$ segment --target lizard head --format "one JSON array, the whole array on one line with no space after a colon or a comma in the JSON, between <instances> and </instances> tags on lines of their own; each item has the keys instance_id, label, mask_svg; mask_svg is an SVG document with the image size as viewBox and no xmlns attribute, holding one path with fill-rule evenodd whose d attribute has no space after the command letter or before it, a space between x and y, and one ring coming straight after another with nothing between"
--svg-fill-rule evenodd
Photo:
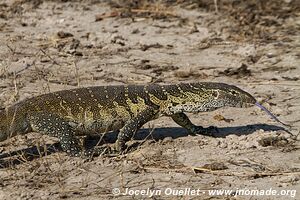
<instances>
[{"instance_id":1,"label":"lizard head","mask_svg":"<svg viewBox=\"0 0 300 200\"><path fill-rule=\"evenodd\" d=\"M237 107L248 107L252 106L257 102L255 98L252 95L245 91L235 86L231 85L224 84L223 86L215 89L212 89L212 93L213 98L222 104L222 106Z\"/></svg>"},{"instance_id":2,"label":"lizard head","mask_svg":"<svg viewBox=\"0 0 300 200\"><path fill-rule=\"evenodd\" d=\"M253 106L257 102L253 96L246 92L235 86L223 83L207 82L198 82L200 83L180 84L176 86L179 88L182 95L177 98L179 99L173 98L176 100L169 109L170 109L171 113L182 111L185 112L203 112L212 111L222 107L248 107ZM177 90L173 86L166 89L169 89L169 94Z\"/></svg>"}]
</instances>

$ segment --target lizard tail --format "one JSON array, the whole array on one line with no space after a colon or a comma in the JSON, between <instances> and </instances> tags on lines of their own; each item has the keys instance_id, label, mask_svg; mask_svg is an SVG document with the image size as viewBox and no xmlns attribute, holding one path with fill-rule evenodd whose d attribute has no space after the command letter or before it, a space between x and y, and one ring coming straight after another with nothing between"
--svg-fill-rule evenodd
<instances>
[{"instance_id":1,"label":"lizard tail","mask_svg":"<svg viewBox=\"0 0 300 200\"><path fill-rule=\"evenodd\" d=\"M289 127L289 128L293 127L291 125L281 122L279 119L266 108L257 102L254 104L257 106L267 113L271 118L285 126Z\"/></svg>"}]
</instances>

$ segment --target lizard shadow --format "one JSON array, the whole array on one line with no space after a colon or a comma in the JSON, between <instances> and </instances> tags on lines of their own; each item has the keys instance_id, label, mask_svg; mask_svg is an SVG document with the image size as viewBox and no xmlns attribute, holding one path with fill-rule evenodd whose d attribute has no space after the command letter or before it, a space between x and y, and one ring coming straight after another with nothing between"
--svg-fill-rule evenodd
<instances>
[{"instance_id":1,"label":"lizard shadow","mask_svg":"<svg viewBox=\"0 0 300 200\"><path fill-rule=\"evenodd\" d=\"M60 146L59 142L52 144L47 144L43 146L38 146L30 147L25 149L13 151L8 153L0 154L0 168L6 168L21 164L25 162L29 161L48 155L58 152L62 150ZM189 136L188 132L183 128L177 127L169 127L167 128L156 128L152 130L148 129L142 129L138 131L133 138L139 142L147 140L152 140L157 141L162 140L165 138L170 138L174 139ZM250 134L258 130L271 131L277 131L279 130L288 131L282 127L274 125L262 124L253 124L251 125L240 126L226 127L222 127L218 128L218 133L215 133L213 137L220 138L225 137L232 134L240 136ZM117 132L108 132L103 137L99 136L90 136L86 138L85 145L88 148L92 148L96 146L110 143L111 144L115 142L117 138L118 134Z\"/></svg>"},{"instance_id":2,"label":"lizard shadow","mask_svg":"<svg viewBox=\"0 0 300 200\"><path fill-rule=\"evenodd\" d=\"M44 156L49 155L53 153L58 152L62 150L59 142L57 142L53 144L46 144L42 146L35 146L6 153L0 154L0 169L3 168L10 168L15 166Z\"/></svg>"},{"instance_id":3,"label":"lizard shadow","mask_svg":"<svg viewBox=\"0 0 300 200\"><path fill-rule=\"evenodd\" d=\"M165 138L170 138L174 139L191 135L184 128L178 127L170 127L166 128L156 128L152 131L146 128L145 129L141 129L137 132L133 138L133 140L143 141L149 139L156 140L154 141L162 140ZM238 136L251 134L257 130L270 131L276 131L280 130L288 132L285 128L278 126L274 125L262 124L253 124L251 125L240 126L228 127L217 127L218 131L212 137L220 138L224 138L229 135L236 135ZM107 134L102 138L104 143L100 142L100 145L106 143L114 143L117 139L118 133L112 132ZM96 146L99 142L100 138L99 136L93 136L89 138L88 137L86 145L90 147ZM202 134L197 134L196 136Z\"/></svg>"}]
</instances>

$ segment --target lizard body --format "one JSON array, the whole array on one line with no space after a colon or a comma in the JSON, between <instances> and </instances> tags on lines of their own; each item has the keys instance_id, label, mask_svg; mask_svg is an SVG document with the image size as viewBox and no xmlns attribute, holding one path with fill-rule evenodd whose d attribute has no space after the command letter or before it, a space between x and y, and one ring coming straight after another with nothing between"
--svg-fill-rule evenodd
<instances>
[{"instance_id":1,"label":"lizard body","mask_svg":"<svg viewBox=\"0 0 300 200\"><path fill-rule=\"evenodd\" d=\"M139 128L149 121L157 118L161 116L170 116L176 123L185 128L192 133L208 134L206 128L192 124L184 112L194 112L192 113L211 111L225 106L234 107L246 107L254 105L256 102L255 98L248 93L235 86L222 83L205 82L199 83L185 83L169 85L142 85L98 86L74 89L55 92L38 96L24 100L0 111L0 142L18 134L25 134L33 131L38 132L59 138L63 150L72 156L81 156L83 151L80 148L77 136L100 133L111 131L120 130L116 144L116 150L122 152L125 148L125 144L134 134ZM90 154L90 152L85 152L85 154Z\"/></svg>"}]
</instances>

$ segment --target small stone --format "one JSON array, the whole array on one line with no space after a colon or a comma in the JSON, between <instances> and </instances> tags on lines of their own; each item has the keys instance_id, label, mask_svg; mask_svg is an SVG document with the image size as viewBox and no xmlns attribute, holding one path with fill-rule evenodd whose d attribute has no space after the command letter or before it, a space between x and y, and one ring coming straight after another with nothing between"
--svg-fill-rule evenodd
<instances>
[{"instance_id":1,"label":"small stone","mask_svg":"<svg viewBox=\"0 0 300 200\"><path fill-rule=\"evenodd\" d=\"M59 31L58 33L57 31L57 35L60 39L61 38L73 37L73 34L69 33L70 32Z\"/></svg>"},{"instance_id":2,"label":"small stone","mask_svg":"<svg viewBox=\"0 0 300 200\"><path fill-rule=\"evenodd\" d=\"M171 137L167 137L163 139L163 144L165 144L173 141L173 138Z\"/></svg>"},{"instance_id":3,"label":"small stone","mask_svg":"<svg viewBox=\"0 0 300 200\"><path fill-rule=\"evenodd\" d=\"M218 146L221 148L227 148L228 146L228 144L226 143L222 143Z\"/></svg>"}]
</instances>

